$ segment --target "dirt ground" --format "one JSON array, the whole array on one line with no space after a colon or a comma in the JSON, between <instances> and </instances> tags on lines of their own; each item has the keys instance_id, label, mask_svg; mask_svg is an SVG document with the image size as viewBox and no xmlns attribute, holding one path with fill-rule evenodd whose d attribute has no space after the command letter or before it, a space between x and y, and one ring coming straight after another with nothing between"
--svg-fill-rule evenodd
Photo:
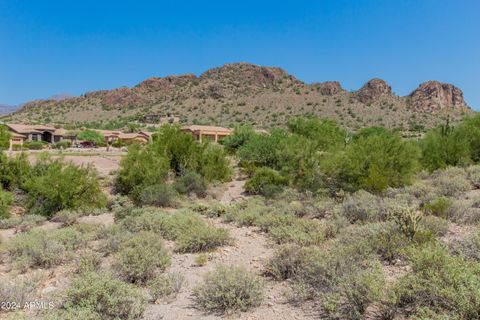
<instances>
[{"instance_id":1,"label":"dirt ground","mask_svg":"<svg viewBox=\"0 0 480 320\"><path fill-rule=\"evenodd\" d=\"M86 149L84 150L80 149L70 152L65 152L61 153L55 150L48 151L54 158L63 157L66 161L70 161L77 165L93 165L97 170L100 176L108 176L118 169L120 161L124 153L118 151L106 152L105 150L95 149ZM31 163L35 163L35 162L40 152L29 151L28 158Z\"/></svg>"}]
</instances>

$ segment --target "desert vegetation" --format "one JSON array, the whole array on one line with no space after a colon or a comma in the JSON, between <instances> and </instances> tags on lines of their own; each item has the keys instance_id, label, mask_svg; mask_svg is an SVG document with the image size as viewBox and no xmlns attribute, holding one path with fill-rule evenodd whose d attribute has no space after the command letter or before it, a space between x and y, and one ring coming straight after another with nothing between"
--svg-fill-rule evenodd
<instances>
[{"instance_id":1,"label":"desert vegetation","mask_svg":"<svg viewBox=\"0 0 480 320\"><path fill-rule=\"evenodd\" d=\"M178 319L210 317L301 319L480 319L480 192L479 117L471 117L456 125L448 122L430 130L421 139L404 139L398 132L379 127L368 127L351 132L331 120L309 117L291 119L285 129L257 132L250 126L239 126L221 145L197 141L174 125L163 125L153 136L153 143L146 145L131 144L117 171L103 176L91 166L81 166L41 154L32 163L26 154L0 156L1 289L1 301L51 301L54 308L3 308L1 316L46 319Z\"/></svg>"}]
</instances>

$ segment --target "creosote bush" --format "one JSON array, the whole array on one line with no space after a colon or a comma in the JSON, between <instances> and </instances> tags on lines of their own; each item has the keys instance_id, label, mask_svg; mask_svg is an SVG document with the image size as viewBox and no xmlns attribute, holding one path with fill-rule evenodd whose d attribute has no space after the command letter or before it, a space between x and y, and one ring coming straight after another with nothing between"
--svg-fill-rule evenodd
<instances>
[{"instance_id":1,"label":"creosote bush","mask_svg":"<svg viewBox=\"0 0 480 320\"><path fill-rule=\"evenodd\" d=\"M141 231L133 236L133 237L121 245L121 249L117 254L115 267L128 281L144 283L154 277L157 272L162 272L170 263L170 257L164 247L161 239L154 233L146 231Z\"/></svg>"},{"instance_id":2,"label":"creosote bush","mask_svg":"<svg viewBox=\"0 0 480 320\"><path fill-rule=\"evenodd\" d=\"M69 310L80 308L82 310L88 310L87 314L91 315L97 314L100 319L121 319L132 320L141 318L146 308L146 297L135 287L122 281L117 279L109 273L100 273L88 272L75 277L66 293L64 309Z\"/></svg>"},{"instance_id":3,"label":"creosote bush","mask_svg":"<svg viewBox=\"0 0 480 320\"><path fill-rule=\"evenodd\" d=\"M138 203L142 205L149 205L161 207L174 207L176 204L176 199L178 195L174 188L170 185L162 184L154 184L156 185L147 186L136 192L138 195Z\"/></svg>"},{"instance_id":4,"label":"creosote bush","mask_svg":"<svg viewBox=\"0 0 480 320\"><path fill-rule=\"evenodd\" d=\"M147 285L154 300L165 298L174 298L180 291L186 279L182 275L175 273L168 273L170 274L160 275L150 280Z\"/></svg>"},{"instance_id":5,"label":"creosote bush","mask_svg":"<svg viewBox=\"0 0 480 320\"><path fill-rule=\"evenodd\" d=\"M194 289L194 295L196 304L206 311L223 313L235 311L246 311L251 308L260 305L263 299L263 283L260 278L252 274L243 268L237 267L230 267L220 266L215 270L206 274L203 283Z\"/></svg>"}]
</instances>

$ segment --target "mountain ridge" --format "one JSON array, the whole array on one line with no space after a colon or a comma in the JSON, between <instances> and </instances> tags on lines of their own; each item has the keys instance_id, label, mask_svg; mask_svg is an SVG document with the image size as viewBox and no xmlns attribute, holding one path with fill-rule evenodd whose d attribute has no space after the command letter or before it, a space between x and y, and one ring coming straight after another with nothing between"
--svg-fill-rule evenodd
<instances>
[{"instance_id":1,"label":"mountain ridge","mask_svg":"<svg viewBox=\"0 0 480 320\"><path fill-rule=\"evenodd\" d=\"M292 116L311 114L335 119L347 127L355 127L359 125L384 125L391 128L401 128L406 129L413 124L421 124L428 127L440 122L447 116L455 120L473 111L464 100L462 91L454 85L433 80L422 83L407 96L397 96L388 83L378 78L373 78L358 90L350 92L344 89L338 81L330 81L307 84L281 68L260 66L247 63L233 63L209 69L199 75L189 74L147 78L134 86L88 92L78 97L67 97L61 100L46 99L28 102L19 110L9 115L9 120L29 123L40 122L73 124L93 122L108 122L115 118L136 118L153 113L178 115L184 123L206 123L230 126L235 124L248 122L260 127L269 127L283 124Z\"/></svg>"}]
</instances>

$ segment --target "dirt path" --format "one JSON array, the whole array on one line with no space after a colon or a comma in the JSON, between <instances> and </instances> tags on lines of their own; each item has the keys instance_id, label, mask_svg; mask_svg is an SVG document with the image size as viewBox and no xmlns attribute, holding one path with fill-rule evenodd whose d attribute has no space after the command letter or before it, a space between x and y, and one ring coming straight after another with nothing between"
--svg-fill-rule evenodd
<instances>
[{"instance_id":1,"label":"dirt path","mask_svg":"<svg viewBox=\"0 0 480 320\"><path fill-rule=\"evenodd\" d=\"M242 200L245 198L244 194L244 190L245 180L234 180L228 184L228 188L223 195L220 200L220 202L224 205L228 205L234 202Z\"/></svg>"}]
</instances>

